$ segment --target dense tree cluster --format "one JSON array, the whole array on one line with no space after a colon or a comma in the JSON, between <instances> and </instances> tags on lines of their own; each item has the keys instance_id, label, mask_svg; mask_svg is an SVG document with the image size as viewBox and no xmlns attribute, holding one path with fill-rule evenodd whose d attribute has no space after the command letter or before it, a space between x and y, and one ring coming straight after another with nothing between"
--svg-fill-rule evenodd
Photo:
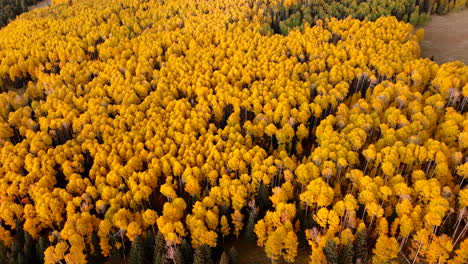
<instances>
[{"instance_id":1,"label":"dense tree cluster","mask_svg":"<svg viewBox=\"0 0 468 264\"><path fill-rule=\"evenodd\" d=\"M263 248L272 261L294 263L301 245L310 247L310 263L390 263L400 257L416 263L466 263L468 220L468 164L466 158L468 146L468 66L458 62L439 65L427 59L420 59L419 42L425 33L392 16L369 20L325 18L282 35L268 29L268 5L274 1L250 0L185 1L175 0L84 0L61 4L24 14L0 31L0 249L12 262L24 263L22 250L31 252L32 260L48 263L84 263L110 257L130 257L130 263L211 263L219 259L224 263L236 263L240 260L236 249L223 249L223 242L247 235ZM294 6L299 1L282 1L281 5Z\"/></svg>"},{"instance_id":2,"label":"dense tree cluster","mask_svg":"<svg viewBox=\"0 0 468 264\"><path fill-rule=\"evenodd\" d=\"M37 0L0 0L0 28L4 27L9 21L14 19L19 14L28 10L28 6L37 4Z\"/></svg>"},{"instance_id":3,"label":"dense tree cluster","mask_svg":"<svg viewBox=\"0 0 468 264\"><path fill-rule=\"evenodd\" d=\"M16 0L0 0L0 28L5 26L8 22L9 20L13 19L21 12L21 8L18 4Z\"/></svg>"},{"instance_id":4,"label":"dense tree cluster","mask_svg":"<svg viewBox=\"0 0 468 264\"><path fill-rule=\"evenodd\" d=\"M333 17L343 19L349 16L362 20L369 20L374 21L379 18L385 16L394 16L398 19L416 25L420 25L424 24L430 20L430 15L435 13L442 14L463 9L468 6L468 0L401 0L397 1L391 0L331 0L288 0L282 1L268 0L258 1L264 9L269 11L263 13L267 18L272 29L279 33L286 34L294 28L302 28L305 23L313 25L317 19L323 19Z\"/></svg>"}]
</instances>

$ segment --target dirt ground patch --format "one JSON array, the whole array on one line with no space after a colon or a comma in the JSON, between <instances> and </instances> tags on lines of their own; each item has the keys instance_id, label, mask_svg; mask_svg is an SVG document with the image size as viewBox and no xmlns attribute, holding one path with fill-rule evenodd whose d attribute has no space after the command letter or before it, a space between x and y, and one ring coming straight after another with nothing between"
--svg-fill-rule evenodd
<instances>
[{"instance_id":1,"label":"dirt ground patch","mask_svg":"<svg viewBox=\"0 0 468 264\"><path fill-rule=\"evenodd\" d=\"M425 39L421 42L422 54L422 58L429 58L432 56L435 60L439 64L451 61L459 60L468 65L468 9L465 10L448 14L443 16L433 15L430 23L424 27L425 31Z\"/></svg>"}]
</instances>

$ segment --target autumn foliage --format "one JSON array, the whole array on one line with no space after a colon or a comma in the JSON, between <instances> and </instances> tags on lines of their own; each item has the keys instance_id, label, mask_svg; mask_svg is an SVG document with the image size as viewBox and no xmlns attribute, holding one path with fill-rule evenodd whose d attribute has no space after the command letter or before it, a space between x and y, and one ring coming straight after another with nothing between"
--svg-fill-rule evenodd
<instances>
[{"instance_id":1,"label":"autumn foliage","mask_svg":"<svg viewBox=\"0 0 468 264\"><path fill-rule=\"evenodd\" d=\"M391 263L401 258L416 263L467 263L468 189L468 164L466 158L468 147L468 67L459 61L440 65L420 57L419 42L425 33L392 16L361 20L350 17L319 19L288 29L286 34L275 34L268 7L278 1L244 0L189 1L83 0L56 5L24 14L0 31L0 222L0 245L11 252L21 237L28 236L46 247L37 254L47 263L86 263L98 254L106 257L144 254L141 245L150 235L156 237L158 263L180 263L194 248L197 261L208 256L221 258L223 240L241 239L251 220L256 242L272 261L294 263L301 245L310 248L310 263L338 262L343 263ZM288 9L304 2L313 4L321 1L282 1Z\"/></svg>"}]
</instances>

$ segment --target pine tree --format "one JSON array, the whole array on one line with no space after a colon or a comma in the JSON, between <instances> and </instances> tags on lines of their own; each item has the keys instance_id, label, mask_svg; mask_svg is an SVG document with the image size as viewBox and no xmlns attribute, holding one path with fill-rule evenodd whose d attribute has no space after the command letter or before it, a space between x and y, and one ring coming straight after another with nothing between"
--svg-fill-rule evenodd
<instances>
[{"instance_id":1,"label":"pine tree","mask_svg":"<svg viewBox=\"0 0 468 264\"><path fill-rule=\"evenodd\" d=\"M352 243L350 243L344 245L341 253L339 257L339 263L342 264L353 264L354 252L353 246Z\"/></svg>"},{"instance_id":2,"label":"pine tree","mask_svg":"<svg viewBox=\"0 0 468 264\"><path fill-rule=\"evenodd\" d=\"M27 11L27 5L26 0L19 0L19 5L22 11L23 12Z\"/></svg>"},{"instance_id":3,"label":"pine tree","mask_svg":"<svg viewBox=\"0 0 468 264\"><path fill-rule=\"evenodd\" d=\"M20 249L18 240L14 241L11 248L11 255L10 253L9 263L12 264L18 264L18 255L20 255L22 249Z\"/></svg>"},{"instance_id":4,"label":"pine tree","mask_svg":"<svg viewBox=\"0 0 468 264\"><path fill-rule=\"evenodd\" d=\"M194 257L194 264L212 264L213 262L211 258L211 250L207 244L200 246L195 250Z\"/></svg>"},{"instance_id":5,"label":"pine tree","mask_svg":"<svg viewBox=\"0 0 468 264\"><path fill-rule=\"evenodd\" d=\"M26 263L33 263L37 261L37 259L35 255L35 251L34 240L30 234L28 232L24 232L25 237L24 241L24 250L23 248L24 255L24 259Z\"/></svg>"},{"instance_id":6,"label":"pine tree","mask_svg":"<svg viewBox=\"0 0 468 264\"><path fill-rule=\"evenodd\" d=\"M163 236L161 232L159 231L158 230L156 237L154 247L154 259L153 263L155 264L159 264L164 263L164 262L166 258L166 244Z\"/></svg>"},{"instance_id":7,"label":"pine tree","mask_svg":"<svg viewBox=\"0 0 468 264\"><path fill-rule=\"evenodd\" d=\"M7 264L7 260L6 258L7 254L7 250L8 251L6 246L5 246L1 240L0 241L0 256L3 256L0 259L0 264Z\"/></svg>"},{"instance_id":8,"label":"pine tree","mask_svg":"<svg viewBox=\"0 0 468 264\"><path fill-rule=\"evenodd\" d=\"M226 215L226 217L230 215L230 208L228 206L224 205L223 205L221 206L220 207L220 214L219 212L220 217L224 215L225 217Z\"/></svg>"},{"instance_id":9,"label":"pine tree","mask_svg":"<svg viewBox=\"0 0 468 264\"><path fill-rule=\"evenodd\" d=\"M232 264L239 264L240 262L240 258L238 253L234 246L230 249L229 254L229 263Z\"/></svg>"},{"instance_id":10,"label":"pine tree","mask_svg":"<svg viewBox=\"0 0 468 264\"><path fill-rule=\"evenodd\" d=\"M187 263L185 261L184 255L182 253L181 247L177 247L174 258L174 263L177 264L183 264Z\"/></svg>"},{"instance_id":11,"label":"pine tree","mask_svg":"<svg viewBox=\"0 0 468 264\"><path fill-rule=\"evenodd\" d=\"M256 196L256 201L259 207L261 212L265 212L267 210L271 207L271 202L269 198L270 194L268 187L264 184L262 183L259 188L257 198Z\"/></svg>"},{"instance_id":12,"label":"pine tree","mask_svg":"<svg viewBox=\"0 0 468 264\"><path fill-rule=\"evenodd\" d=\"M327 259L327 263L332 264L338 264L338 251L336 242L332 239L329 239L326 243L324 249L323 247L323 251Z\"/></svg>"},{"instance_id":13,"label":"pine tree","mask_svg":"<svg viewBox=\"0 0 468 264\"><path fill-rule=\"evenodd\" d=\"M223 251L223 252L220 259L219 264L229 264L229 260L227 255L225 251Z\"/></svg>"},{"instance_id":14,"label":"pine tree","mask_svg":"<svg viewBox=\"0 0 468 264\"><path fill-rule=\"evenodd\" d=\"M255 225L256 221L256 214L255 210L251 210L248 221L245 231L245 235L248 241L251 242L255 242L257 238L256 237L254 230Z\"/></svg>"},{"instance_id":15,"label":"pine tree","mask_svg":"<svg viewBox=\"0 0 468 264\"><path fill-rule=\"evenodd\" d=\"M182 242L181 247L180 245L181 252L184 258L185 263L192 263L193 261L193 250L189 242L185 239Z\"/></svg>"},{"instance_id":16,"label":"pine tree","mask_svg":"<svg viewBox=\"0 0 468 264\"><path fill-rule=\"evenodd\" d=\"M356 263L367 263L368 250L367 245L367 230L365 226L361 227L363 228L358 228L358 232L356 234L355 239L354 248Z\"/></svg>"},{"instance_id":17,"label":"pine tree","mask_svg":"<svg viewBox=\"0 0 468 264\"><path fill-rule=\"evenodd\" d=\"M151 263L153 262L154 252L154 244L155 244L153 231L152 230L148 230L150 231L147 231L147 235L144 241L144 256L145 260L147 263Z\"/></svg>"},{"instance_id":18,"label":"pine tree","mask_svg":"<svg viewBox=\"0 0 468 264\"><path fill-rule=\"evenodd\" d=\"M44 253L47 248L49 245L48 241L44 236L40 236L39 239L38 243L35 246L36 254L38 262L39 263L44 263Z\"/></svg>"},{"instance_id":19,"label":"pine tree","mask_svg":"<svg viewBox=\"0 0 468 264\"><path fill-rule=\"evenodd\" d=\"M18 244L19 248L23 248L25 241L25 234L22 223L17 219L15 220L16 228L16 240Z\"/></svg>"},{"instance_id":20,"label":"pine tree","mask_svg":"<svg viewBox=\"0 0 468 264\"><path fill-rule=\"evenodd\" d=\"M22 224L19 220L20 219L15 219L15 226L16 232L15 239L12 246L11 251L10 259L10 263L19 264L25 264L26 258L25 260L23 252L24 248L25 238L25 233Z\"/></svg>"},{"instance_id":21,"label":"pine tree","mask_svg":"<svg viewBox=\"0 0 468 264\"><path fill-rule=\"evenodd\" d=\"M139 236L133 241L132 246L130 252L129 260L129 264L139 264L144 263L145 260L144 255L144 247L143 242L144 242L141 236Z\"/></svg>"},{"instance_id":22,"label":"pine tree","mask_svg":"<svg viewBox=\"0 0 468 264\"><path fill-rule=\"evenodd\" d=\"M26 260L24 255L20 252L21 253L18 253L16 261L16 264L27 264Z\"/></svg>"}]
</instances>

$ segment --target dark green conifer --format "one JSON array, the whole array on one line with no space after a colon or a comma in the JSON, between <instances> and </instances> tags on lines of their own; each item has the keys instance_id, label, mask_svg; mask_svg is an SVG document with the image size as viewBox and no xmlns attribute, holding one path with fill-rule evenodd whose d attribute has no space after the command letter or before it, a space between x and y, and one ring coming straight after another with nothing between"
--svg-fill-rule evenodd
<instances>
[{"instance_id":1,"label":"dark green conifer","mask_svg":"<svg viewBox=\"0 0 468 264\"><path fill-rule=\"evenodd\" d=\"M39 239L38 243L35 246L36 254L38 262L39 263L44 263L44 253L47 248L49 245L49 243L45 236L40 236Z\"/></svg>"},{"instance_id":2,"label":"dark green conifer","mask_svg":"<svg viewBox=\"0 0 468 264\"><path fill-rule=\"evenodd\" d=\"M166 261L166 243L164 239L164 237L160 231L158 231L156 235L154 247L154 259L153 263L155 264L159 264L167 262Z\"/></svg>"},{"instance_id":3,"label":"dark green conifer","mask_svg":"<svg viewBox=\"0 0 468 264\"><path fill-rule=\"evenodd\" d=\"M0 264L7 264L7 260L8 250L6 246L5 246L1 240L0 241Z\"/></svg>"},{"instance_id":4,"label":"dark green conifer","mask_svg":"<svg viewBox=\"0 0 468 264\"><path fill-rule=\"evenodd\" d=\"M255 233L254 230L257 215L256 210L251 210L249 214L249 217L247 225L246 224L245 235L246 239L251 242L256 242L257 238Z\"/></svg>"},{"instance_id":5,"label":"dark green conifer","mask_svg":"<svg viewBox=\"0 0 468 264\"><path fill-rule=\"evenodd\" d=\"M153 231L151 229L147 231L147 235L144 241L144 249L145 263L153 263L154 253L154 247L155 243Z\"/></svg>"},{"instance_id":6,"label":"dark green conifer","mask_svg":"<svg viewBox=\"0 0 468 264\"><path fill-rule=\"evenodd\" d=\"M360 263L367 263L368 250L367 243L367 229L364 227L356 233L354 245L354 250L356 261L355 260L356 264L359 260Z\"/></svg>"},{"instance_id":7,"label":"dark green conifer","mask_svg":"<svg viewBox=\"0 0 468 264\"><path fill-rule=\"evenodd\" d=\"M193 261L193 249L189 242L185 239L182 242L181 247L180 245L182 255L183 255L186 264L187 263L192 263Z\"/></svg>"},{"instance_id":8,"label":"dark green conifer","mask_svg":"<svg viewBox=\"0 0 468 264\"><path fill-rule=\"evenodd\" d=\"M185 259L182 253L181 247L177 247L174 257L174 263L177 264L186 264Z\"/></svg>"},{"instance_id":9,"label":"dark green conifer","mask_svg":"<svg viewBox=\"0 0 468 264\"><path fill-rule=\"evenodd\" d=\"M194 264L212 264L213 262L211 258L211 250L209 246L207 245L201 245L203 246L199 246L195 251L194 256Z\"/></svg>"},{"instance_id":10,"label":"dark green conifer","mask_svg":"<svg viewBox=\"0 0 468 264\"><path fill-rule=\"evenodd\" d=\"M354 251L353 246L350 242L349 244L344 245L341 253L339 257L339 263L342 264L353 264L354 255Z\"/></svg>"},{"instance_id":11,"label":"dark green conifer","mask_svg":"<svg viewBox=\"0 0 468 264\"><path fill-rule=\"evenodd\" d=\"M37 262L37 258L35 254L35 244L34 240L31 235L27 232L24 232L24 246L23 250L24 254L24 259L25 263L35 263Z\"/></svg>"},{"instance_id":12,"label":"dark green conifer","mask_svg":"<svg viewBox=\"0 0 468 264\"><path fill-rule=\"evenodd\" d=\"M324 255L326 256L328 264L338 264L338 249L335 240L331 239L329 239L326 243L324 248L323 249Z\"/></svg>"},{"instance_id":13,"label":"dark green conifer","mask_svg":"<svg viewBox=\"0 0 468 264\"><path fill-rule=\"evenodd\" d=\"M240 258L238 253L234 246L230 249L228 258L229 260L229 264L239 264L240 262Z\"/></svg>"},{"instance_id":14,"label":"dark green conifer","mask_svg":"<svg viewBox=\"0 0 468 264\"><path fill-rule=\"evenodd\" d=\"M131 250L130 248L129 264L141 264L145 262L144 253L143 237L139 236L132 242Z\"/></svg>"},{"instance_id":15,"label":"dark green conifer","mask_svg":"<svg viewBox=\"0 0 468 264\"><path fill-rule=\"evenodd\" d=\"M258 205L261 211L265 211L269 209L271 206L271 202L269 198L270 194L270 192L268 188L265 184L262 183L259 188L258 194L256 198L256 202Z\"/></svg>"}]
</instances>

